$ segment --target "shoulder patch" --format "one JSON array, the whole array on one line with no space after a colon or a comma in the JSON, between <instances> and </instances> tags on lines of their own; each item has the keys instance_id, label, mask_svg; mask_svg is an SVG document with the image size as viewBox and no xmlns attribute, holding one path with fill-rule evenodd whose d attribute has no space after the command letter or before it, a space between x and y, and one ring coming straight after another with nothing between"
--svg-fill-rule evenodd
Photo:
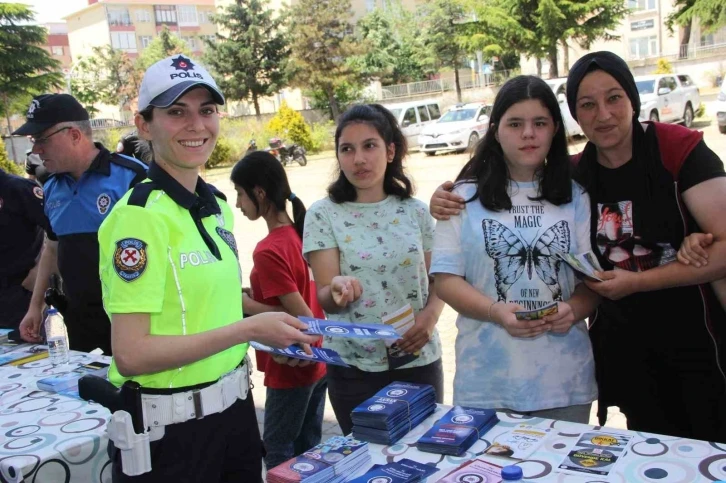
<instances>
[{"instance_id":1,"label":"shoulder patch","mask_svg":"<svg viewBox=\"0 0 726 483\"><path fill-rule=\"evenodd\" d=\"M44 193L42 188L38 186L34 186L36 187L33 187L33 194L39 199L43 199L44 197Z\"/></svg>"},{"instance_id":2,"label":"shoulder patch","mask_svg":"<svg viewBox=\"0 0 726 483\"><path fill-rule=\"evenodd\" d=\"M147 264L147 252L146 250L147 244L141 240L134 238L126 238L116 242L116 249L114 253L114 268L116 272L124 281L129 282L137 280L145 271Z\"/></svg>"},{"instance_id":3,"label":"shoulder patch","mask_svg":"<svg viewBox=\"0 0 726 483\"><path fill-rule=\"evenodd\" d=\"M97 208L100 214L105 215L108 211L111 204L111 199L109 195L105 193L103 193L98 196L97 201Z\"/></svg>"}]
</instances>

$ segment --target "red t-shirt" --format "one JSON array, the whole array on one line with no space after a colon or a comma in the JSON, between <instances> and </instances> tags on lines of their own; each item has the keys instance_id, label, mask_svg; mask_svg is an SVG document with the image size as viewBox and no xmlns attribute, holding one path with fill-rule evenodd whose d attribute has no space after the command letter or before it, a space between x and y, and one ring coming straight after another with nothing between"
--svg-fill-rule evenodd
<instances>
[{"instance_id":1,"label":"red t-shirt","mask_svg":"<svg viewBox=\"0 0 726 483\"><path fill-rule=\"evenodd\" d=\"M253 253L253 268L250 274L250 282L254 300L267 305L281 305L278 297L294 292L299 292L316 318L325 318L324 313L317 300L316 289L311 270L302 256L302 243L293 226L289 225L274 229L262 240L257 245ZM264 382L265 386L275 389L282 389L306 386L314 383L326 374L325 364L317 363L301 368L278 364L265 352L255 351L258 369L265 373ZM318 341L315 346L320 347L323 341Z\"/></svg>"}]
</instances>

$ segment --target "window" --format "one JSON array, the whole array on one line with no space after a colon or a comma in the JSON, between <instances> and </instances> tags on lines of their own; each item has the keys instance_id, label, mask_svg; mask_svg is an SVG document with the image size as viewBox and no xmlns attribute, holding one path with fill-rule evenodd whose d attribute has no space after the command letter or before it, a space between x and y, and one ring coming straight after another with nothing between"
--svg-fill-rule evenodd
<instances>
[{"instance_id":1,"label":"window","mask_svg":"<svg viewBox=\"0 0 726 483\"><path fill-rule=\"evenodd\" d=\"M656 0L628 0L628 7L635 10L656 10Z\"/></svg>"},{"instance_id":2,"label":"window","mask_svg":"<svg viewBox=\"0 0 726 483\"><path fill-rule=\"evenodd\" d=\"M216 41L216 35L212 34L213 35L203 35L202 37L211 43L215 43Z\"/></svg>"},{"instance_id":3,"label":"window","mask_svg":"<svg viewBox=\"0 0 726 483\"><path fill-rule=\"evenodd\" d=\"M198 25L198 20L197 15L196 6L185 6L179 5L177 7L178 17L178 21L180 25Z\"/></svg>"},{"instance_id":4,"label":"window","mask_svg":"<svg viewBox=\"0 0 726 483\"><path fill-rule=\"evenodd\" d=\"M414 108L409 108L406 112L404 116L403 123L406 125L414 124L417 122L415 110Z\"/></svg>"},{"instance_id":5,"label":"window","mask_svg":"<svg viewBox=\"0 0 726 483\"><path fill-rule=\"evenodd\" d=\"M197 50L198 45L197 44L197 39L194 37L190 37L184 36L180 38L187 44L187 45L190 49L194 51Z\"/></svg>"},{"instance_id":6,"label":"window","mask_svg":"<svg viewBox=\"0 0 726 483\"><path fill-rule=\"evenodd\" d=\"M418 106L418 111L421 122L426 122L430 120L428 112L426 108L426 106Z\"/></svg>"},{"instance_id":7,"label":"window","mask_svg":"<svg viewBox=\"0 0 726 483\"><path fill-rule=\"evenodd\" d=\"M133 32L111 32L111 41L113 48L122 50L127 51L136 51L136 38Z\"/></svg>"},{"instance_id":8,"label":"window","mask_svg":"<svg viewBox=\"0 0 726 483\"><path fill-rule=\"evenodd\" d=\"M700 46L702 47L709 46L714 44L714 35L712 34L707 34L705 35L701 35L700 42Z\"/></svg>"},{"instance_id":9,"label":"window","mask_svg":"<svg viewBox=\"0 0 726 483\"><path fill-rule=\"evenodd\" d=\"M128 9L124 8L116 7L107 7L107 11L108 21L109 25L114 26L129 26L132 24Z\"/></svg>"},{"instance_id":10,"label":"window","mask_svg":"<svg viewBox=\"0 0 726 483\"><path fill-rule=\"evenodd\" d=\"M650 36L646 37L631 38L629 42L630 46L630 57L634 59L637 58L645 58L651 56L657 55L657 36Z\"/></svg>"},{"instance_id":11,"label":"window","mask_svg":"<svg viewBox=\"0 0 726 483\"><path fill-rule=\"evenodd\" d=\"M156 24L177 24L177 12L175 6L154 5Z\"/></svg>"},{"instance_id":12,"label":"window","mask_svg":"<svg viewBox=\"0 0 726 483\"><path fill-rule=\"evenodd\" d=\"M427 105L430 116L432 120L439 119L441 116L439 106L436 104L431 104Z\"/></svg>"},{"instance_id":13,"label":"window","mask_svg":"<svg viewBox=\"0 0 726 483\"><path fill-rule=\"evenodd\" d=\"M376 0L366 0L365 3L366 8L366 12L372 12L376 7Z\"/></svg>"},{"instance_id":14,"label":"window","mask_svg":"<svg viewBox=\"0 0 726 483\"><path fill-rule=\"evenodd\" d=\"M152 36L139 36L139 43L141 44L142 48L147 48L151 42L152 42L153 38Z\"/></svg>"},{"instance_id":15,"label":"window","mask_svg":"<svg viewBox=\"0 0 726 483\"><path fill-rule=\"evenodd\" d=\"M203 24L212 23L210 16L213 12L201 10L199 11L198 12L198 19L200 24Z\"/></svg>"},{"instance_id":16,"label":"window","mask_svg":"<svg viewBox=\"0 0 726 483\"><path fill-rule=\"evenodd\" d=\"M674 77L669 77L665 78L666 83L666 87L667 87L672 90L670 91L676 90L678 86L676 81Z\"/></svg>"},{"instance_id":17,"label":"window","mask_svg":"<svg viewBox=\"0 0 726 483\"><path fill-rule=\"evenodd\" d=\"M679 75L677 76L681 83L684 87L691 86L693 85L693 82L689 75Z\"/></svg>"},{"instance_id":18,"label":"window","mask_svg":"<svg viewBox=\"0 0 726 483\"><path fill-rule=\"evenodd\" d=\"M142 23L147 23L152 21L152 17L151 12L147 10L142 10L140 9L135 11L136 21Z\"/></svg>"},{"instance_id":19,"label":"window","mask_svg":"<svg viewBox=\"0 0 726 483\"><path fill-rule=\"evenodd\" d=\"M52 46L51 49L52 55L60 56L64 55L64 51L62 46Z\"/></svg>"}]
</instances>

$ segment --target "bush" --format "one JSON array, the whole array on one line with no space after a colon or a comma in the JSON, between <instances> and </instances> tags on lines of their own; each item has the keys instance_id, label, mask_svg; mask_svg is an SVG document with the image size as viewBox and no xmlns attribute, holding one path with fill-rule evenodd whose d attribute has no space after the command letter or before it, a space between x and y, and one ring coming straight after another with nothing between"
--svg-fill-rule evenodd
<instances>
[{"instance_id":1,"label":"bush","mask_svg":"<svg viewBox=\"0 0 726 483\"><path fill-rule=\"evenodd\" d=\"M107 149L112 152L115 152L118 143L123 136L135 130L135 127L131 126L129 127L99 129L93 130L93 138L95 142L99 142Z\"/></svg>"},{"instance_id":2,"label":"bush","mask_svg":"<svg viewBox=\"0 0 726 483\"><path fill-rule=\"evenodd\" d=\"M308 151L315 153L324 150L330 150L334 149L334 134L336 125L332 120L319 123L313 124L311 134L312 148Z\"/></svg>"},{"instance_id":3,"label":"bush","mask_svg":"<svg viewBox=\"0 0 726 483\"><path fill-rule=\"evenodd\" d=\"M6 151L4 145L0 149L0 169L6 172L22 176L24 175L24 169L19 165L9 159Z\"/></svg>"},{"instance_id":4,"label":"bush","mask_svg":"<svg viewBox=\"0 0 726 483\"><path fill-rule=\"evenodd\" d=\"M666 59L661 59L663 58L657 60L657 67L654 73L657 74L669 74L673 73L673 69L672 64Z\"/></svg>"},{"instance_id":5,"label":"bush","mask_svg":"<svg viewBox=\"0 0 726 483\"><path fill-rule=\"evenodd\" d=\"M313 150L313 143L310 128L301 114L291 108L283 101L278 112L269 122L266 127L271 133L288 141L302 146L307 150Z\"/></svg>"},{"instance_id":6,"label":"bush","mask_svg":"<svg viewBox=\"0 0 726 483\"><path fill-rule=\"evenodd\" d=\"M217 139L217 142L215 148L210 157L205 164L205 168L212 168L231 164L235 161L235 157L233 155L233 149L231 144L227 138L220 135Z\"/></svg>"}]
</instances>

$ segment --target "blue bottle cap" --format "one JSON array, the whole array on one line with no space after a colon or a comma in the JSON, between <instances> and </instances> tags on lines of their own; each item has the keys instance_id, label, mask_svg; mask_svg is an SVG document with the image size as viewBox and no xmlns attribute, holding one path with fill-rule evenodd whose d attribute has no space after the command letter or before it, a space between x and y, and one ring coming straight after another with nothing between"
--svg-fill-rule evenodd
<instances>
[{"instance_id":1,"label":"blue bottle cap","mask_svg":"<svg viewBox=\"0 0 726 483\"><path fill-rule=\"evenodd\" d=\"M520 466L514 465L510 465L502 468L501 475L504 481L515 481L523 478L523 472Z\"/></svg>"},{"instance_id":2,"label":"blue bottle cap","mask_svg":"<svg viewBox=\"0 0 726 483\"><path fill-rule=\"evenodd\" d=\"M58 314L58 310L52 306L48 309L47 314L48 315L53 315Z\"/></svg>"}]
</instances>

